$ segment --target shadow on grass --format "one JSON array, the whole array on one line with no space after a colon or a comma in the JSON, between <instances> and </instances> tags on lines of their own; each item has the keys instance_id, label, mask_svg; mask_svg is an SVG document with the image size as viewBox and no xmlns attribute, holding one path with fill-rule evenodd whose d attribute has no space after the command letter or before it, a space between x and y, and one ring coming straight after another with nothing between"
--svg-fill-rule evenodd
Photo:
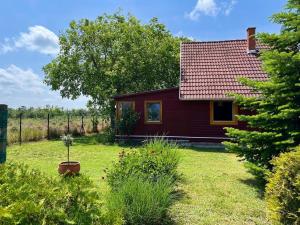
<instances>
[{"instance_id":1,"label":"shadow on grass","mask_svg":"<svg viewBox=\"0 0 300 225\"><path fill-rule=\"evenodd\" d=\"M252 187L256 190L257 193L259 198L263 199L264 197L265 190L266 184L266 171L258 167L251 163L248 162L244 164L247 169L247 173L248 172L253 175L253 178L245 179L241 179L240 181L245 184Z\"/></svg>"},{"instance_id":2,"label":"shadow on grass","mask_svg":"<svg viewBox=\"0 0 300 225\"><path fill-rule=\"evenodd\" d=\"M264 198L265 188L266 182L260 178L255 177L255 178L244 179L240 179L240 180L242 183L254 188L256 191L259 198L262 199Z\"/></svg>"},{"instance_id":3,"label":"shadow on grass","mask_svg":"<svg viewBox=\"0 0 300 225\"><path fill-rule=\"evenodd\" d=\"M83 136L74 138L74 144L77 145L94 145L98 144L97 137L97 135L91 135L89 136Z\"/></svg>"},{"instance_id":4,"label":"shadow on grass","mask_svg":"<svg viewBox=\"0 0 300 225\"><path fill-rule=\"evenodd\" d=\"M228 151L223 148L219 148L207 147L195 147L191 146L193 147L183 147L183 149L187 149L199 152L204 152L219 153L225 153L230 154L232 153Z\"/></svg>"}]
</instances>

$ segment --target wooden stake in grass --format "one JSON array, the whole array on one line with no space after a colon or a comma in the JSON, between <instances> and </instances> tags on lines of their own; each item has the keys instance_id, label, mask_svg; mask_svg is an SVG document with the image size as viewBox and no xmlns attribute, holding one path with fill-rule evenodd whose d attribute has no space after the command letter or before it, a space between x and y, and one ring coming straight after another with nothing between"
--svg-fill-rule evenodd
<instances>
[{"instance_id":1,"label":"wooden stake in grass","mask_svg":"<svg viewBox=\"0 0 300 225\"><path fill-rule=\"evenodd\" d=\"M47 124L47 139L50 140L50 113L48 113Z\"/></svg>"},{"instance_id":2,"label":"wooden stake in grass","mask_svg":"<svg viewBox=\"0 0 300 225\"><path fill-rule=\"evenodd\" d=\"M21 146L22 142L22 113L20 113L19 118L19 143Z\"/></svg>"}]
</instances>

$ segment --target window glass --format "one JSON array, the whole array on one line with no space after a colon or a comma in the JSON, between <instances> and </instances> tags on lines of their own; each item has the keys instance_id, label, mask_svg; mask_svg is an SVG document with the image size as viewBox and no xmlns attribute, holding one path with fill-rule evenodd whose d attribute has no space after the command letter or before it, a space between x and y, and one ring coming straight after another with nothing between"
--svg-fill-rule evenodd
<instances>
[{"instance_id":1,"label":"window glass","mask_svg":"<svg viewBox=\"0 0 300 225\"><path fill-rule=\"evenodd\" d=\"M146 121L149 122L161 122L161 103L159 102L149 102L147 103L146 104Z\"/></svg>"},{"instance_id":2,"label":"window glass","mask_svg":"<svg viewBox=\"0 0 300 225\"><path fill-rule=\"evenodd\" d=\"M130 101L125 101L127 102L123 101L125 102L119 102L118 105L118 117L121 117L123 111L124 112L126 110L130 109L134 110L134 102Z\"/></svg>"},{"instance_id":3,"label":"window glass","mask_svg":"<svg viewBox=\"0 0 300 225\"><path fill-rule=\"evenodd\" d=\"M213 110L214 108L213 117L214 121L233 121L233 110L232 112L233 107L233 105L232 107L233 102L227 101L217 101L213 103L214 105Z\"/></svg>"}]
</instances>

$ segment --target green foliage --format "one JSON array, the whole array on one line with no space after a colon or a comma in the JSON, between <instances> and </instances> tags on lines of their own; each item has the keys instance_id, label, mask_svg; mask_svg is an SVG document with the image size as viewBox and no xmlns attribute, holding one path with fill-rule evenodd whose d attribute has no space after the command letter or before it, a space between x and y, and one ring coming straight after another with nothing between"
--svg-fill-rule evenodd
<instances>
[{"instance_id":1,"label":"green foliage","mask_svg":"<svg viewBox=\"0 0 300 225\"><path fill-rule=\"evenodd\" d=\"M114 129L110 126L104 129L102 133L97 135L97 140L99 143L106 144L113 144L115 142L115 138L116 132L115 134L115 129Z\"/></svg>"},{"instance_id":2,"label":"green foliage","mask_svg":"<svg viewBox=\"0 0 300 225\"><path fill-rule=\"evenodd\" d=\"M295 224L300 224L300 147L295 151L291 152L282 154L271 162L275 165L274 173L270 176L266 191L266 198L268 209L268 215L271 220L275 223L285 224L288 225Z\"/></svg>"},{"instance_id":3,"label":"green foliage","mask_svg":"<svg viewBox=\"0 0 300 225\"><path fill-rule=\"evenodd\" d=\"M24 106L16 109L10 108L8 110L9 118L19 118L21 112L23 118L38 118L47 119L48 113L50 113L51 117L66 116L67 116L68 113L72 115L73 116L80 116L84 115L91 114L91 112L85 109L79 109L65 110L67 109L52 106L40 107L35 108L31 107L28 108Z\"/></svg>"},{"instance_id":4,"label":"green foliage","mask_svg":"<svg viewBox=\"0 0 300 225\"><path fill-rule=\"evenodd\" d=\"M130 108L123 110L122 114L118 121L117 122L117 129L119 134L124 135L128 135L132 134L140 117L139 113L136 112Z\"/></svg>"},{"instance_id":5,"label":"green foliage","mask_svg":"<svg viewBox=\"0 0 300 225\"><path fill-rule=\"evenodd\" d=\"M175 187L180 177L177 170L179 159L175 146L161 139L155 139L148 142L142 149L134 150L129 153L121 152L119 156L119 162L115 163L111 169L107 173L107 180L111 188L111 192L108 197L107 202L107 213L106 215L107 223L114 224L142 225L162 224L166 224L170 222L168 215L168 211L175 197Z\"/></svg>"},{"instance_id":6,"label":"green foliage","mask_svg":"<svg viewBox=\"0 0 300 225\"><path fill-rule=\"evenodd\" d=\"M187 197L180 198L176 205L172 206L170 212L170 216L175 219L178 224L224 224L228 225L251 224L268 224L265 215L265 201L257 194L256 183L253 176L245 171L243 166L234 155L227 152L215 149L187 148L177 150L181 156L178 170L184 174L184 182L180 185ZM117 160L118 151L131 151L130 147L121 147L117 145L102 145L95 142L95 136L85 136L75 140L72 152L73 157L84 165L83 170L84 174L90 177L97 186L97 190L101 193L108 193L107 182L100 177L105 177L104 169L112 167L111 160ZM21 145L23 146L13 145L8 147L8 159L28 164L33 168L39 168L48 176L57 177L57 167L58 159L65 159L65 149L60 140L58 141L44 141Z\"/></svg>"},{"instance_id":7,"label":"green foliage","mask_svg":"<svg viewBox=\"0 0 300 225\"><path fill-rule=\"evenodd\" d=\"M168 179L162 179L156 183L149 181L145 181L136 177L131 176L123 182L119 189L110 193L107 200L107 214L106 216L107 224L141 225L165 224L169 223L168 210L174 200L172 193L173 189Z\"/></svg>"},{"instance_id":8,"label":"green foliage","mask_svg":"<svg viewBox=\"0 0 300 225\"><path fill-rule=\"evenodd\" d=\"M272 21L283 25L280 34L272 34L262 33L258 35L259 41L269 46L268 50L260 53L263 64L263 68L269 77L268 81L263 82L246 79L241 79L242 83L251 87L255 90L261 93L260 97L248 98L236 95L236 100L242 107L256 113L251 115L239 115L238 119L247 123L251 129L247 131L233 128L226 128L227 134L232 140L224 143L228 149L237 153L242 157L251 162L263 168L271 169L270 160L291 147L294 147L300 144L300 54L299 50L300 36L299 24L300 18L300 2L297 0L289 0L286 6L287 10L272 16Z\"/></svg>"},{"instance_id":9,"label":"green foliage","mask_svg":"<svg viewBox=\"0 0 300 225\"><path fill-rule=\"evenodd\" d=\"M69 134L67 135L63 135L61 138L61 139L66 147L72 146L74 140L72 136Z\"/></svg>"},{"instance_id":10,"label":"green foliage","mask_svg":"<svg viewBox=\"0 0 300 225\"><path fill-rule=\"evenodd\" d=\"M98 17L94 20L83 19L77 22L72 20L69 27L59 38L60 48L60 52L54 60L43 68L46 75L45 82L54 90L59 90L62 96L73 99L82 95L89 96L91 100L89 104L95 104L101 107L102 115L109 115L114 119L114 106L112 96L115 95L146 90L177 86L179 79L179 50L181 38L173 37L163 24L160 24L156 18L151 19L149 23L143 24L133 16L124 16L119 13L111 15L104 14Z\"/></svg>"},{"instance_id":11,"label":"green foliage","mask_svg":"<svg viewBox=\"0 0 300 225\"><path fill-rule=\"evenodd\" d=\"M128 178L133 176L138 177L145 181L158 182L160 179L167 178L171 180L174 185L180 178L180 176L177 171L177 167L179 162L179 158L177 150L175 145L169 143L161 139L153 139L141 149L133 150L127 153L124 151L119 154L119 161L112 166L111 170L107 171L107 177L108 183L112 189L116 189L122 185Z\"/></svg>"},{"instance_id":12,"label":"green foliage","mask_svg":"<svg viewBox=\"0 0 300 225\"><path fill-rule=\"evenodd\" d=\"M0 166L0 191L1 195L0 202L0 224L76 224L100 224L100 210L101 206L99 202L99 196L93 187L92 182L84 176L60 179L59 180L48 177L36 170L30 170L25 165L8 163Z\"/></svg>"}]
</instances>

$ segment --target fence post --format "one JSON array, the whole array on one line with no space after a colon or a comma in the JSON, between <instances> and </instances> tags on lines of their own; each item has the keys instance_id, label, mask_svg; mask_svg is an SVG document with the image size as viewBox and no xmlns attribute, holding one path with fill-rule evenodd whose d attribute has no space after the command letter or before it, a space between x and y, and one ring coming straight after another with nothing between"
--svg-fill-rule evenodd
<instances>
[{"instance_id":1,"label":"fence post","mask_svg":"<svg viewBox=\"0 0 300 225\"><path fill-rule=\"evenodd\" d=\"M83 121L84 117L82 114L81 119L81 135L83 135L85 133L84 128L84 122Z\"/></svg>"},{"instance_id":2,"label":"fence post","mask_svg":"<svg viewBox=\"0 0 300 225\"><path fill-rule=\"evenodd\" d=\"M20 113L19 118L19 143L21 146L22 142L22 113Z\"/></svg>"},{"instance_id":3,"label":"fence post","mask_svg":"<svg viewBox=\"0 0 300 225\"><path fill-rule=\"evenodd\" d=\"M3 163L5 163L6 159L6 153L7 135L7 124L8 112L7 105L0 104L0 164Z\"/></svg>"},{"instance_id":4,"label":"fence post","mask_svg":"<svg viewBox=\"0 0 300 225\"><path fill-rule=\"evenodd\" d=\"M50 140L50 113L48 113L47 124L47 139Z\"/></svg>"}]
</instances>

